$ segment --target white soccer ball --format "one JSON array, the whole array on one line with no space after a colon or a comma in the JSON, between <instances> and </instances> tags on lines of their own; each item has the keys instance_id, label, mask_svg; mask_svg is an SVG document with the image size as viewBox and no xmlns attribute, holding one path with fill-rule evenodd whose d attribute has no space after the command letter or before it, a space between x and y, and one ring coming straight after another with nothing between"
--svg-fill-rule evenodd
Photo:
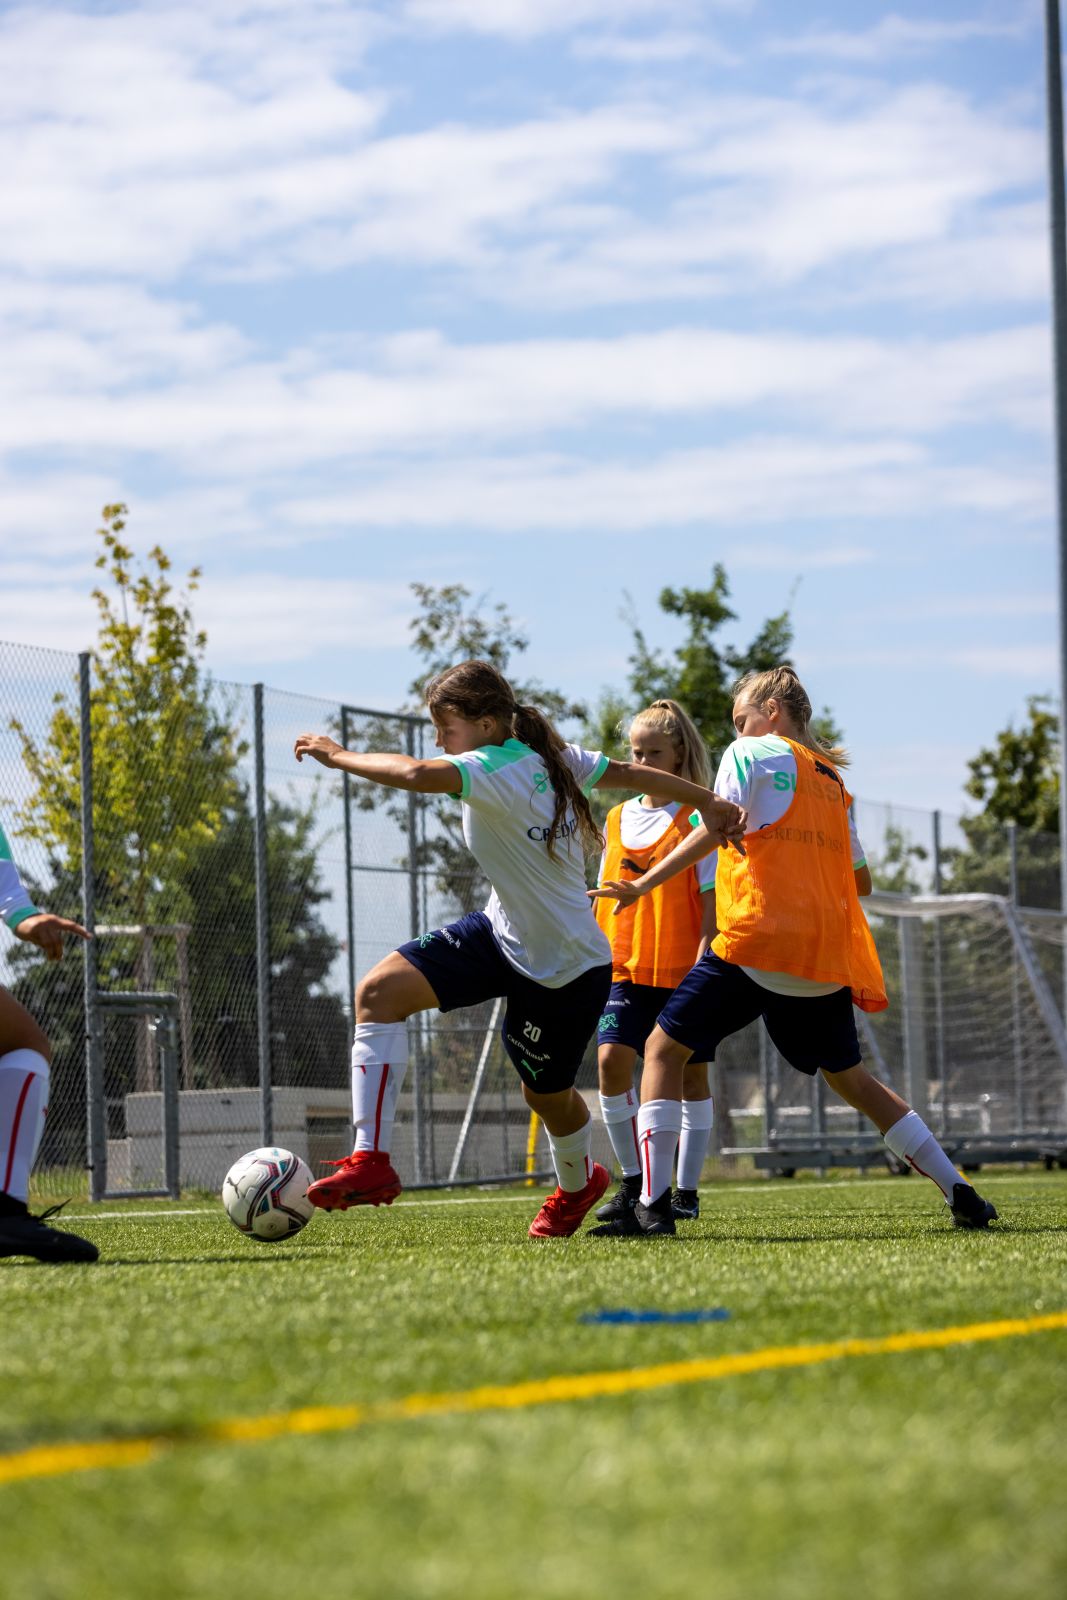
<instances>
[{"instance_id":1,"label":"white soccer ball","mask_svg":"<svg viewBox=\"0 0 1067 1600\"><path fill-rule=\"evenodd\" d=\"M277 1241L301 1231L316 1210L307 1196L307 1190L313 1180L311 1171L302 1159L287 1150L275 1147L265 1147L249 1152L234 1163L225 1177L221 1193L222 1202L230 1220L242 1233L261 1241Z\"/></svg>"}]
</instances>

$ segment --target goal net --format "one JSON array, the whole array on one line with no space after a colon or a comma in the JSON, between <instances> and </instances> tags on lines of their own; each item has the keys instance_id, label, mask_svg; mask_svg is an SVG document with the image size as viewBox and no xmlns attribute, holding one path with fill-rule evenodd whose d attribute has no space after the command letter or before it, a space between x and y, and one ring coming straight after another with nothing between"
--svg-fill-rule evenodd
<instances>
[{"instance_id":1,"label":"goal net","mask_svg":"<svg viewBox=\"0 0 1067 1600\"><path fill-rule=\"evenodd\" d=\"M876 892L864 902L884 971L890 1008L878 1014L856 1014L866 1066L918 1110L959 1163L1003 1159L1067 1160L1067 1034L1064 1027L1065 919L1060 912L1027 910L996 894L915 896ZM837 1160L885 1161L884 1144L869 1123L839 1101L820 1079L808 1080L780 1060L755 1029L750 1036L738 1036L719 1064L720 1090L733 1111L739 1137L734 1149L756 1150L759 1164L782 1170Z\"/></svg>"}]
</instances>

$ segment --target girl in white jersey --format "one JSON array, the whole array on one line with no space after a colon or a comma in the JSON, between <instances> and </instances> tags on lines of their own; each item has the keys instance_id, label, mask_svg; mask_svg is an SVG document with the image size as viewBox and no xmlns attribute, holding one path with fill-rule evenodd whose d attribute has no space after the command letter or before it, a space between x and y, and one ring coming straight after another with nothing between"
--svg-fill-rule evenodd
<instances>
[{"instance_id":1,"label":"girl in white jersey","mask_svg":"<svg viewBox=\"0 0 1067 1600\"><path fill-rule=\"evenodd\" d=\"M50 1263L95 1261L99 1252L92 1243L66 1231L47 1226L45 1217L29 1213L27 1201L30 1172L43 1134L48 1100L50 1049L48 1038L27 1010L0 986L0 1257L29 1256ZM42 949L50 961L62 957L64 933L89 938L87 931L74 922L39 910L33 903L15 867L5 834L0 828L0 916L15 936Z\"/></svg>"},{"instance_id":2,"label":"girl in white jersey","mask_svg":"<svg viewBox=\"0 0 1067 1600\"><path fill-rule=\"evenodd\" d=\"M850 798L837 771L848 760L845 751L822 743L810 732L811 702L791 667L744 676L734 688L733 720L738 736L723 758L715 787L749 812L745 857L722 854L716 876L717 938L661 1012L646 1052L639 1123L645 1178L632 1232L672 1234L669 1181L681 1120L680 1094L683 1067L693 1053L710 1060L721 1040L760 1016L783 1058L809 1076L820 1070L831 1087L877 1126L892 1153L938 1184L958 1227L985 1228L997 1212L965 1182L920 1116L862 1066L852 1005L874 1012L887 1006L880 966L857 896L871 892L871 879L850 819ZM598 893L613 893L624 903L683 869L711 846L700 828L638 884L606 884Z\"/></svg>"},{"instance_id":3,"label":"girl in white jersey","mask_svg":"<svg viewBox=\"0 0 1067 1600\"><path fill-rule=\"evenodd\" d=\"M609 1233L626 1222L642 1190L634 1069L664 1004L714 934L714 859L707 856L618 916L606 901L595 902L597 919L612 947L613 983L598 1029L599 1096L601 1112L622 1177L615 1195L595 1213ZM647 792L613 808L605 822L606 843L598 880L640 877L690 834L693 826L686 807L661 799L658 780L662 772L674 773L705 787L710 779L708 754L698 729L677 701L662 698L636 714L629 728L632 763L646 769ZM674 1217L692 1219L700 1215L697 1186L709 1145L715 1112L705 1063L694 1059L685 1065L676 1190L671 1199Z\"/></svg>"},{"instance_id":4,"label":"girl in white jersey","mask_svg":"<svg viewBox=\"0 0 1067 1600\"><path fill-rule=\"evenodd\" d=\"M393 1202L402 1187L389 1159L391 1134L407 1059L407 1017L429 1008L449 1010L504 996L503 1043L521 1078L525 1099L546 1125L558 1184L529 1229L534 1238L572 1234L611 1181L605 1169L590 1161L589 1110L572 1086L588 1040L595 1027L611 982L610 949L594 918L585 890L584 855L599 839L587 798L593 787L644 788L643 769L565 743L536 708L518 704L506 679L487 661L468 661L447 670L430 684L426 700L443 756L436 759L348 752L328 736L300 735L294 754L391 787L458 796L463 806L463 836L493 887L487 907L403 945L375 967L357 987L352 1073L355 1150L308 1190L313 1203L327 1209ZM733 804L722 805L708 790L671 775L662 786L667 797L697 807L712 838L723 843L740 837L744 814Z\"/></svg>"}]
</instances>

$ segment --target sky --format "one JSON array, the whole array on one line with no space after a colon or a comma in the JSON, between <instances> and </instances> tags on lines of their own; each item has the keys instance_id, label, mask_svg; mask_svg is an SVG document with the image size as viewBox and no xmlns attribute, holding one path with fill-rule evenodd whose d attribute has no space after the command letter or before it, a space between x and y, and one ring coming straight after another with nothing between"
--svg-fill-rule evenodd
<instances>
[{"instance_id":1,"label":"sky","mask_svg":"<svg viewBox=\"0 0 1067 1600\"><path fill-rule=\"evenodd\" d=\"M959 812L967 759L1055 683L1057 634L1042 19L1040 0L900 0L890 8L848 0L287 0L76 4L1 5L0 229L0 636L70 650L92 644L95 529L105 502L126 501L130 542L204 569L196 604L214 674L387 709L407 699L412 582L457 582L515 615L531 640L521 670L581 698L625 683L632 638L626 596L652 644L670 650L681 632L656 604L663 586L705 586L717 561L727 568L737 620L721 637L744 646L766 617L789 607L797 633L793 658L817 706L830 706L854 753L853 787L873 800Z\"/></svg>"}]
</instances>

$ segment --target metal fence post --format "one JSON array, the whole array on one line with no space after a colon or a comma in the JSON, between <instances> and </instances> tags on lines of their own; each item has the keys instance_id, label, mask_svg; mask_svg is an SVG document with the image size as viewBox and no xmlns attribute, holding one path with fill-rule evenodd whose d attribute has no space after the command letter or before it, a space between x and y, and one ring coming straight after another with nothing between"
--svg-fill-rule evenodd
<instances>
[{"instance_id":1,"label":"metal fence post","mask_svg":"<svg viewBox=\"0 0 1067 1600\"><path fill-rule=\"evenodd\" d=\"M939 1130L942 1140L948 1135L950 1127L950 1102L945 1041L943 994L943 952L941 920L937 918L932 928L933 950L934 1012L935 1036L935 1061L940 1097L940 1121ZM935 896L942 893L943 879L941 825L941 811L935 809L932 815L933 885Z\"/></svg>"},{"instance_id":2,"label":"metal fence post","mask_svg":"<svg viewBox=\"0 0 1067 1600\"><path fill-rule=\"evenodd\" d=\"M264 688L262 682L253 686L254 706L255 877L256 905L257 1005L258 1059L260 1095L260 1131L262 1144L267 1147L273 1143L273 1105L272 1101L270 932L263 712Z\"/></svg>"},{"instance_id":3,"label":"metal fence post","mask_svg":"<svg viewBox=\"0 0 1067 1600\"><path fill-rule=\"evenodd\" d=\"M1012 1048L1016 1126L1021 1129L1023 1125L1023 1107L1024 1097L1023 1080L1024 1074L1021 1032L1021 992L1019 962L1013 951L1012 962ZM1020 903L1018 867L1018 826L1013 820L1006 823L1009 849L1009 898L1013 906L1018 907Z\"/></svg>"},{"instance_id":4,"label":"metal fence post","mask_svg":"<svg viewBox=\"0 0 1067 1600\"><path fill-rule=\"evenodd\" d=\"M424 1176L425 1117L421 1029L417 1018L410 1035L414 1046L411 1063L413 1080L413 1134L415 1181L422 1183ZM412 791L408 794L407 815L407 838L410 938L418 938L420 931L419 854L419 808L416 794ZM408 718L405 725L405 742L407 754L414 759L416 751L415 720Z\"/></svg>"},{"instance_id":5,"label":"metal fence post","mask_svg":"<svg viewBox=\"0 0 1067 1600\"><path fill-rule=\"evenodd\" d=\"M92 1201L101 1200L107 1187L107 1126L100 1041L100 1019L98 1001L98 947L94 936L84 946L84 1011L87 1117L87 1162L89 1170L89 1196ZM79 654L82 888L82 921L90 933L95 933L95 848L93 813L93 761L91 715L91 652Z\"/></svg>"},{"instance_id":6,"label":"metal fence post","mask_svg":"<svg viewBox=\"0 0 1067 1600\"><path fill-rule=\"evenodd\" d=\"M342 779L345 876L345 899L348 989L348 1002L352 1009L352 1020L354 1026L356 976L354 900L351 801L351 776L346 772ZM347 749L350 731L348 706L341 706L341 743Z\"/></svg>"},{"instance_id":7,"label":"metal fence post","mask_svg":"<svg viewBox=\"0 0 1067 1600\"><path fill-rule=\"evenodd\" d=\"M174 1008L168 1008L155 1021L159 1060L164 1142L164 1185L173 1200L180 1198L180 1150L179 1033Z\"/></svg>"},{"instance_id":8,"label":"metal fence post","mask_svg":"<svg viewBox=\"0 0 1067 1600\"><path fill-rule=\"evenodd\" d=\"M921 920L904 917L899 922L901 954L901 991L904 1053L908 1098L912 1108L925 1118L928 1107L928 1075L926 1042L925 991L923 967L923 930Z\"/></svg>"}]
</instances>

